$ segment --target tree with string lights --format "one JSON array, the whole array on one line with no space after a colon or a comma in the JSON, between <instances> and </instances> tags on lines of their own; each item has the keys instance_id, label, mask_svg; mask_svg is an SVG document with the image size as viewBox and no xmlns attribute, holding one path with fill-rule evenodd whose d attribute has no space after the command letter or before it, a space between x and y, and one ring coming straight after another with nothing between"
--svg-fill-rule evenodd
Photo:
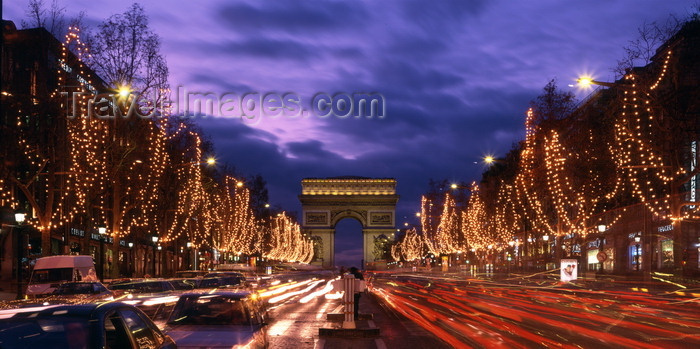
<instances>
[{"instance_id":1,"label":"tree with string lights","mask_svg":"<svg viewBox=\"0 0 700 349\"><path fill-rule=\"evenodd\" d=\"M526 136L521 154L520 170L516 178L516 189L519 206L523 215L534 230L539 232L541 236L550 235L558 239L556 254L560 256L563 237L568 236L566 252L571 255L575 237L580 238L586 236L593 225L591 218L602 210L616 195L614 184L617 178L612 159L613 155L606 146L610 132L597 127L591 127L593 122L599 115L590 111L598 110L596 106L582 106L576 109L573 95L557 91L554 81L545 87L545 93L534 102L526 117Z\"/></svg>"},{"instance_id":2,"label":"tree with string lights","mask_svg":"<svg viewBox=\"0 0 700 349\"><path fill-rule=\"evenodd\" d=\"M700 20L694 18L684 24L682 28L663 45L648 59L649 64L642 68L627 69L623 78L611 87L618 93L608 112L615 121L614 130L615 139L609 146L616 155L614 160L618 170L626 180L618 183L618 188L636 200L643 203L646 210L657 220L665 220L673 224L673 260L676 273L683 269L684 242L682 222L696 220L700 215L694 189L700 176L698 142L700 132L697 123L700 107L696 97L700 93L697 81L692 78L698 74L694 59L697 55L697 48L700 43ZM648 259L643 265L650 267Z\"/></svg>"},{"instance_id":3,"label":"tree with string lights","mask_svg":"<svg viewBox=\"0 0 700 349\"><path fill-rule=\"evenodd\" d=\"M87 169L94 153L86 150L93 145L90 138L97 130L91 128L90 123L82 118L76 119L60 106L66 101L61 92L75 92L86 93L96 89L104 89L105 83L98 77L93 75L91 71L81 60L82 56L73 54L67 47L74 47L79 52L88 54L86 46L79 38L79 28L70 26L63 43L44 31L37 29L24 32L33 36L33 40L47 42L47 47L57 52L59 67L36 76L43 80L25 93L3 93L3 103L4 123L11 122L16 127L3 131L2 142L7 153L0 167L3 178L0 182L0 197L10 198L12 206L27 212L30 208L33 213L26 221L41 232L41 252L44 256L64 251L51 251L51 232L84 219L87 202L87 193L92 184ZM31 61L41 54L34 51L45 47L33 45L29 48L7 51L31 56L19 58L23 61ZM80 70L83 79L77 82L68 72L73 69ZM27 207L17 207L18 196L14 191L21 192ZM64 91L64 84L76 85L72 91ZM22 76L15 76L17 80L22 80ZM82 100L75 103L82 105Z\"/></svg>"},{"instance_id":4,"label":"tree with string lights","mask_svg":"<svg viewBox=\"0 0 700 349\"><path fill-rule=\"evenodd\" d=\"M93 214L90 215L95 225L107 225L108 234L114 239L113 250L118 250L118 240L134 232L142 235L159 231L157 214L158 190L168 159L165 147L166 141L165 125L169 111L159 108L169 92L167 81L167 66L159 50L159 37L148 27L148 19L141 5L133 4L125 13L113 15L98 26L98 31L87 40L91 54L84 58L118 95L113 114L103 118L93 118L94 128L102 131L91 136L95 156L91 174L93 185L90 191ZM140 115L154 116L149 118L142 118L128 112L138 105ZM118 264L113 262L111 273L113 277L118 276Z\"/></svg>"}]
</instances>

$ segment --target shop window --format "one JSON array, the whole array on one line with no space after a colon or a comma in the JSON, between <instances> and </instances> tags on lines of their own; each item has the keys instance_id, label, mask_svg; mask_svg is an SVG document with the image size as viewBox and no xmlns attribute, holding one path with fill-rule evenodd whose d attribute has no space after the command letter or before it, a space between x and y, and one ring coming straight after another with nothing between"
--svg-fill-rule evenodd
<instances>
[{"instance_id":1,"label":"shop window","mask_svg":"<svg viewBox=\"0 0 700 349\"><path fill-rule=\"evenodd\" d=\"M671 239L661 240L661 256L662 268L667 269L673 269L674 267L673 244L673 240Z\"/></svg>"}]
</instances>

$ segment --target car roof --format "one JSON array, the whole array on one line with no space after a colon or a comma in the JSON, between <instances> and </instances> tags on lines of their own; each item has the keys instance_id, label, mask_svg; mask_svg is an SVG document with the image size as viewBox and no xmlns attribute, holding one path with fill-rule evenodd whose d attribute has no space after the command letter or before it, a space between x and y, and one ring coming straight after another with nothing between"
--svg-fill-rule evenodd
<instances>
[{"instance_id":1,"label":"car roof","mask_svg":"<svg viewBox=\"0 0 700 349\"><path fill-rule=\"evenodd\" d=\"M243 274L243 273L236 271L213 271L206 274L207 275L229 275L242 276Z\"/></svg>"},{"instance_id":2,"label":"car roof","mask_svg":"<svg viewBox=\"0 0 700 349\"><path fill-rule=\"evenodd\" d=\"M112 309L123 307L133 307L121 302L109 302L107 303L89 303L70 305L50 305L37 307L15 308L17 309L0 310L0 319L27 317L46 317L61 316L92 317L96 310L108 311Z\"/></svg>"},{"instance_id":3,"label":"car roof","mask_svg":"<svg viewBox=\"0 0 700 349\"><path fill-rule=\"evenodd\" d=\"M129 285L146 284L155 283L170 282L167 280L163 280L159 279L157 280L146 280L138 281L126 282L114 284L112 285L121 285L119 286L125 285Z\"/></svg>"},{"instance_id":4,"label":"car roof","mask_svg":"<svg viewBox=\"0 0 700 349\"><path fill-rule=\"evenodd\" d=\"M194 297L209 296L216 295L223 296L231 298L244 299L250 297L252 293L247 291L228 291L216 290L218 291L204 293L198 292L191 292L182 294L181 297Z\"/></svg>"}]
</instances>

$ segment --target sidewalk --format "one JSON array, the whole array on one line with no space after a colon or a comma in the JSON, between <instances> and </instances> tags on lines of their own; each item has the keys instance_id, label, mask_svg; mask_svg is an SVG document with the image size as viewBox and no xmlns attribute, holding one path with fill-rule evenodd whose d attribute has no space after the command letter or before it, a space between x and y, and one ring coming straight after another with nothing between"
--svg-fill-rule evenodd
<instances>
[{"instance_id":1,"label":"sidewalk","mask_svg":"<svg viewBox=\"0 0 700 349\"><path fill-rule=\"evenodd\" d=\"M0 291L0 301L4 301L15 300L16 298L16 292L14 292Z\"/></svg>"},{"instance_id":2,"label":"sidewalk","mask_svg":"<svg viewBox=\"0 0 700 349\"><path fill-rule=\"evenodd\" d=\"M15 300L17 295L16 288L11 288L15 286L14 285L13 283L11 286L11 282L4 280L6 281L0 281L0 301L2 301Z\"/></svg>"}]
</instances>

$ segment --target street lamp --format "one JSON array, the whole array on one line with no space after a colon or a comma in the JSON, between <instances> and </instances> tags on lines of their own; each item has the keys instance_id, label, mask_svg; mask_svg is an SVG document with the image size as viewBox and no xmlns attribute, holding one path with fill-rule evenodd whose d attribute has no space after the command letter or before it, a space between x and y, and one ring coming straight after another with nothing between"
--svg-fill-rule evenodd
<instances>
[{"instance_id":1,"label":"street lamp","mask_svg":"<svg viewBox=\"0 0 700 349\"><path fill-rule=\"evenodd\" d=\"M23 213L15 213L15 220L19 229L17 229L17 269L16 273L17 279L17 294L16 299L23 299L22 284L23 278L22 273L23 269L22 265L23 253L24 249L21 228L27 216Z\"/></svg>"},{"instance_id":2,"label":"street lamp","mask_svg":"<svg viewBox=\"0 0 700 349\"><path fill-rule=\"evenodd\" d=\"M15 219L18 225L21 225L25 220L26 214L24 213L15 213Z\"/></svg>"},{"instance_id":3,"label":"street lamp","mask_svg":"<svg viewBox=\"0 0 700 349\"><path fill-rule=\"evenodd\" d=\"M98 233L100 244L100 275L100 282L104 282L104 237L106 234L106 227L98 227Z\"/></svg>"},{"instance_id":4,"label":"street lamp","mask_svg":"<svg viewBox=\"0 0 700 349\"><path fill-rule=\"evenodd\" d=\"M638 272L640 269L639 265L640 253L640 245L641 237L636 235L634 239L636 243L635 248L635 261L636 263L635 268Z\"/></svg>"},{"instance_id":5,"label":"street lamp","mask_svg":"<svg viewBox=\"0 0 700 349\"><path fill-rule=\"evenodd\" d=\"M163 275L163 258L162 249L162 245L158 244L157 249L158 253L160 257L160 263L158 264L161 264L161 278ZM154 277L155 275L155 270L154 272Z\"/></svg>"},{"instance_id":6,"label":"street lamp","mask_svg":"<svg viewBox=\"0 0 700 349\"><path fill-rule=\"evenodd\" d=\"M129 242L128 244L129 250L130 248L129 255L129 266L128 268L130 278L132 275L133 277L134 263L133 248L134 244L133 242Z\"/></svg>"},{"instance_id":7,"label":"street lamp","mask_svg":"<svg viewBox=\"0 0 700 349\"><path fill-rule=\"evenodd\" d=\"M156 247L158 239L158 236L154 236L152 237L153 247L153 277L157 276L156 275Z\"/></svg>"},{"instance_id":8,"label":"street lamp","mask_svg":"<svg viewBox=\"0 0 700 349\"><path fill-rule=\"evenodd\" d=\"M615 83L597 81L592 78L588 77L582 77L578 79L577 78L577 83L582 86L585 87L590 87L590 85L597 85L609 87L615 86Z\"/></svg>"},{"instance_id":9,"label":"street lamp","mask_svg":"<svg viewBox=\"0 0 700 349\"><path fill-rule=\"evenodd\" d=\"M188 241L186 244L186 246L188 250L188 263L187 267L188 269L190 268L192 263L191 260L191 252L192 242ZM196 267L193 269L196 270ZM196 266L196 261L195 264Z\"/></svg>"},{"instance_id":10,"label":"street lamp","mask_svg":"<svg viewBox=\"0 0 700 349\"><path fill-rule=\"evenodd\" d=\"M601 224L597 226L599 234L600 233L601 233L605 232L607 228L605 224Z\"/></svg>"}]
</instances>

